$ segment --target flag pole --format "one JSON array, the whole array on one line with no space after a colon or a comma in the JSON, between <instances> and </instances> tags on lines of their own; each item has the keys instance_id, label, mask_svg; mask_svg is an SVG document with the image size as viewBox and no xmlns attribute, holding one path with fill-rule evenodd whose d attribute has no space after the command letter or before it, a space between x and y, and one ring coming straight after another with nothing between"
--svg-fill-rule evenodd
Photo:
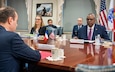
<instances>
[{"instance_id":1,"label":"flag pole","mask_svg":"<svg viewBox=\"0 0 115 72\"><path fill-rule=\"evenodd\" d=\"M114 38L115 34L115 2L114 5L114 17L113 21L114 27L113 31L114 33L113 32L114 42L115 40L115 36Z\"/></svg>"}]
</instances>

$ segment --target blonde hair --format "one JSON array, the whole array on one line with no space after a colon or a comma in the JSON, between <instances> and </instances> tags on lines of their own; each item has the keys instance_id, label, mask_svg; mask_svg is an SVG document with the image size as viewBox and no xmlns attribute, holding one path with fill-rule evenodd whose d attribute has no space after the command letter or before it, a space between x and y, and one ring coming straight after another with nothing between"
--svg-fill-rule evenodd
<instances>
[{"instance_id":1,"label":"blonde hair","mask_svg":"<svg viewBox=\"0 0 115 72\"><path fill-rule=\"evenodd\" d=\"M42 16L38 15L36 15L36 17L40 17L41 21L41 22L40 26L41 24L40 28L41 27L45 26L43 21ZM34 29L38 28L37 27L36 23L35 25L34 23Z\"/></svg>"}]
</instances>

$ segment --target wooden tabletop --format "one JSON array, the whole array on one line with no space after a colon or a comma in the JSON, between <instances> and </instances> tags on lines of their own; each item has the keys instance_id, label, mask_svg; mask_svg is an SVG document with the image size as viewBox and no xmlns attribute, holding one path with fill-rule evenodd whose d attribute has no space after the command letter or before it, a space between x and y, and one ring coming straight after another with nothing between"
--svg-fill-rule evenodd
<instances>
[{"instance_id":1,"label":"wooden tabletop","mask_svg":"<svg viewBox=\"0 0 115 72\"><path fill-rule=\"evenodd\" d=\"M111 48L106 48L103 46L96 46L92 43L93 44L88 43L80 44L71 44L68 40L66 41L60 41L53 43L59 48L65 49L64 50L64 54L66 58L62 59L64 60L56 61L49 61L46 59L41 60L38 64L39 65L52 68L61 69L70 71L74 71L74 70L77 65L77 64L81 64L94 65L99 65L103 66L104 65L108 65L112 64L112 48L115 48L113 45Z\"/></svg>"}]
</instances>

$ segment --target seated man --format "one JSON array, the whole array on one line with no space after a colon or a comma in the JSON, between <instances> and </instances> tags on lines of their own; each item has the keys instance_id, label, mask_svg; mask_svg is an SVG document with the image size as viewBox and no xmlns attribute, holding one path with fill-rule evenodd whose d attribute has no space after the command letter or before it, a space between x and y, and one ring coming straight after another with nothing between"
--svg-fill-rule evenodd
<instances>
[{"instance_id":1,"label":"seated man","mask_svg":"<svg viewBox=\"0 0 115 72\"><path fill-rule=\"evenodd\" d=\"M57 35L57 28L54 24L53 26L53 22L52 19L48 19L48 25L46 26L46 30L48 30L48 35L52 34L50 33L53 32L54 32L55 35Z\"/></svg>"},{"instance_id":2,"label":"seated man","mask_svg":"<svg viewBox=\"0 0 115 72\"><path fill-rule=\"evenodd\" d=\"M87 25L79 29L77 36L79 39L90 40L95 40L95 36L100 35L101 38L106 40L110 40L106 30L105 27L97 24L95 24L96 19L94 14L93 13L89 13L91 14L88 14L86 21L87 19Z\"/></svg>"},{"instance_id":3,"label":"seated man","mask_svg":"<svg viewBox=\"0 0 115 72\"><path fill-rule=\"evenodd\" d=\"M18 15L15 9L10 7L3 7L1 8L0 9L0 35L1 33L0 38L0 72L24 72L22 71L23 67L22 69L24 63L28 62L29 63L36 63L40 61L41 57L42 56L38 50L34 50L27 45L26 45L22 39L19 35L15 33L17 25L18 17Z\"/></svg>"},{"instance_id":4,"label":"seated man","mask_svg":"<svg viewBox=\"0 0 115 72\"><path fill-rule=\"evenodd\" d=\"M78 18L77 20L77 24L75 25L74 25L72 33L72 38L77 38L77 33L80 28L84 26L82 25L83 19L82 18Z\"/></svg>"}]
</instances>

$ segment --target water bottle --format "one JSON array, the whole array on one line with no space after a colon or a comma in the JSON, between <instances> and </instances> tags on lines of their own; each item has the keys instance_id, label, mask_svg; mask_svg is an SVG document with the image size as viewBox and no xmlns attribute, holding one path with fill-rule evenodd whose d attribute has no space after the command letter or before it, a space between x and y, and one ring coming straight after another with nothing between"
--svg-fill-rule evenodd
<instances>
[{"instance_id":1,"label":"water bottle","mask_svg":"<svg viewBox=\"0 0 115 72\"><path fill-rule=\"evenodd\" d=\"M33 42L33 46L36 50L38 48L38 44L37 46L38 42L38 39L39 33L34 33Z\"/></svg>"},{"instance_id":2,"label":"water bottle","mask_svg":"<svg viewBox=\"0 0 115 72\"><path fill-rule=\"evenodd\" d=\"M37 41L37 37L38 38L37 34L34 34L33 40L36 44Z\"/></svg>"},{"instance_id":3,"label":"water bottle","mask_svg":"<svg viewBox=\"0 0 115 72\"><path fill-rule=\"evenodd\" d=\"M101 38L99 33L95 38L95 43L96 45L100 45L100 40Z\"/></svg>"}]
</instances>

